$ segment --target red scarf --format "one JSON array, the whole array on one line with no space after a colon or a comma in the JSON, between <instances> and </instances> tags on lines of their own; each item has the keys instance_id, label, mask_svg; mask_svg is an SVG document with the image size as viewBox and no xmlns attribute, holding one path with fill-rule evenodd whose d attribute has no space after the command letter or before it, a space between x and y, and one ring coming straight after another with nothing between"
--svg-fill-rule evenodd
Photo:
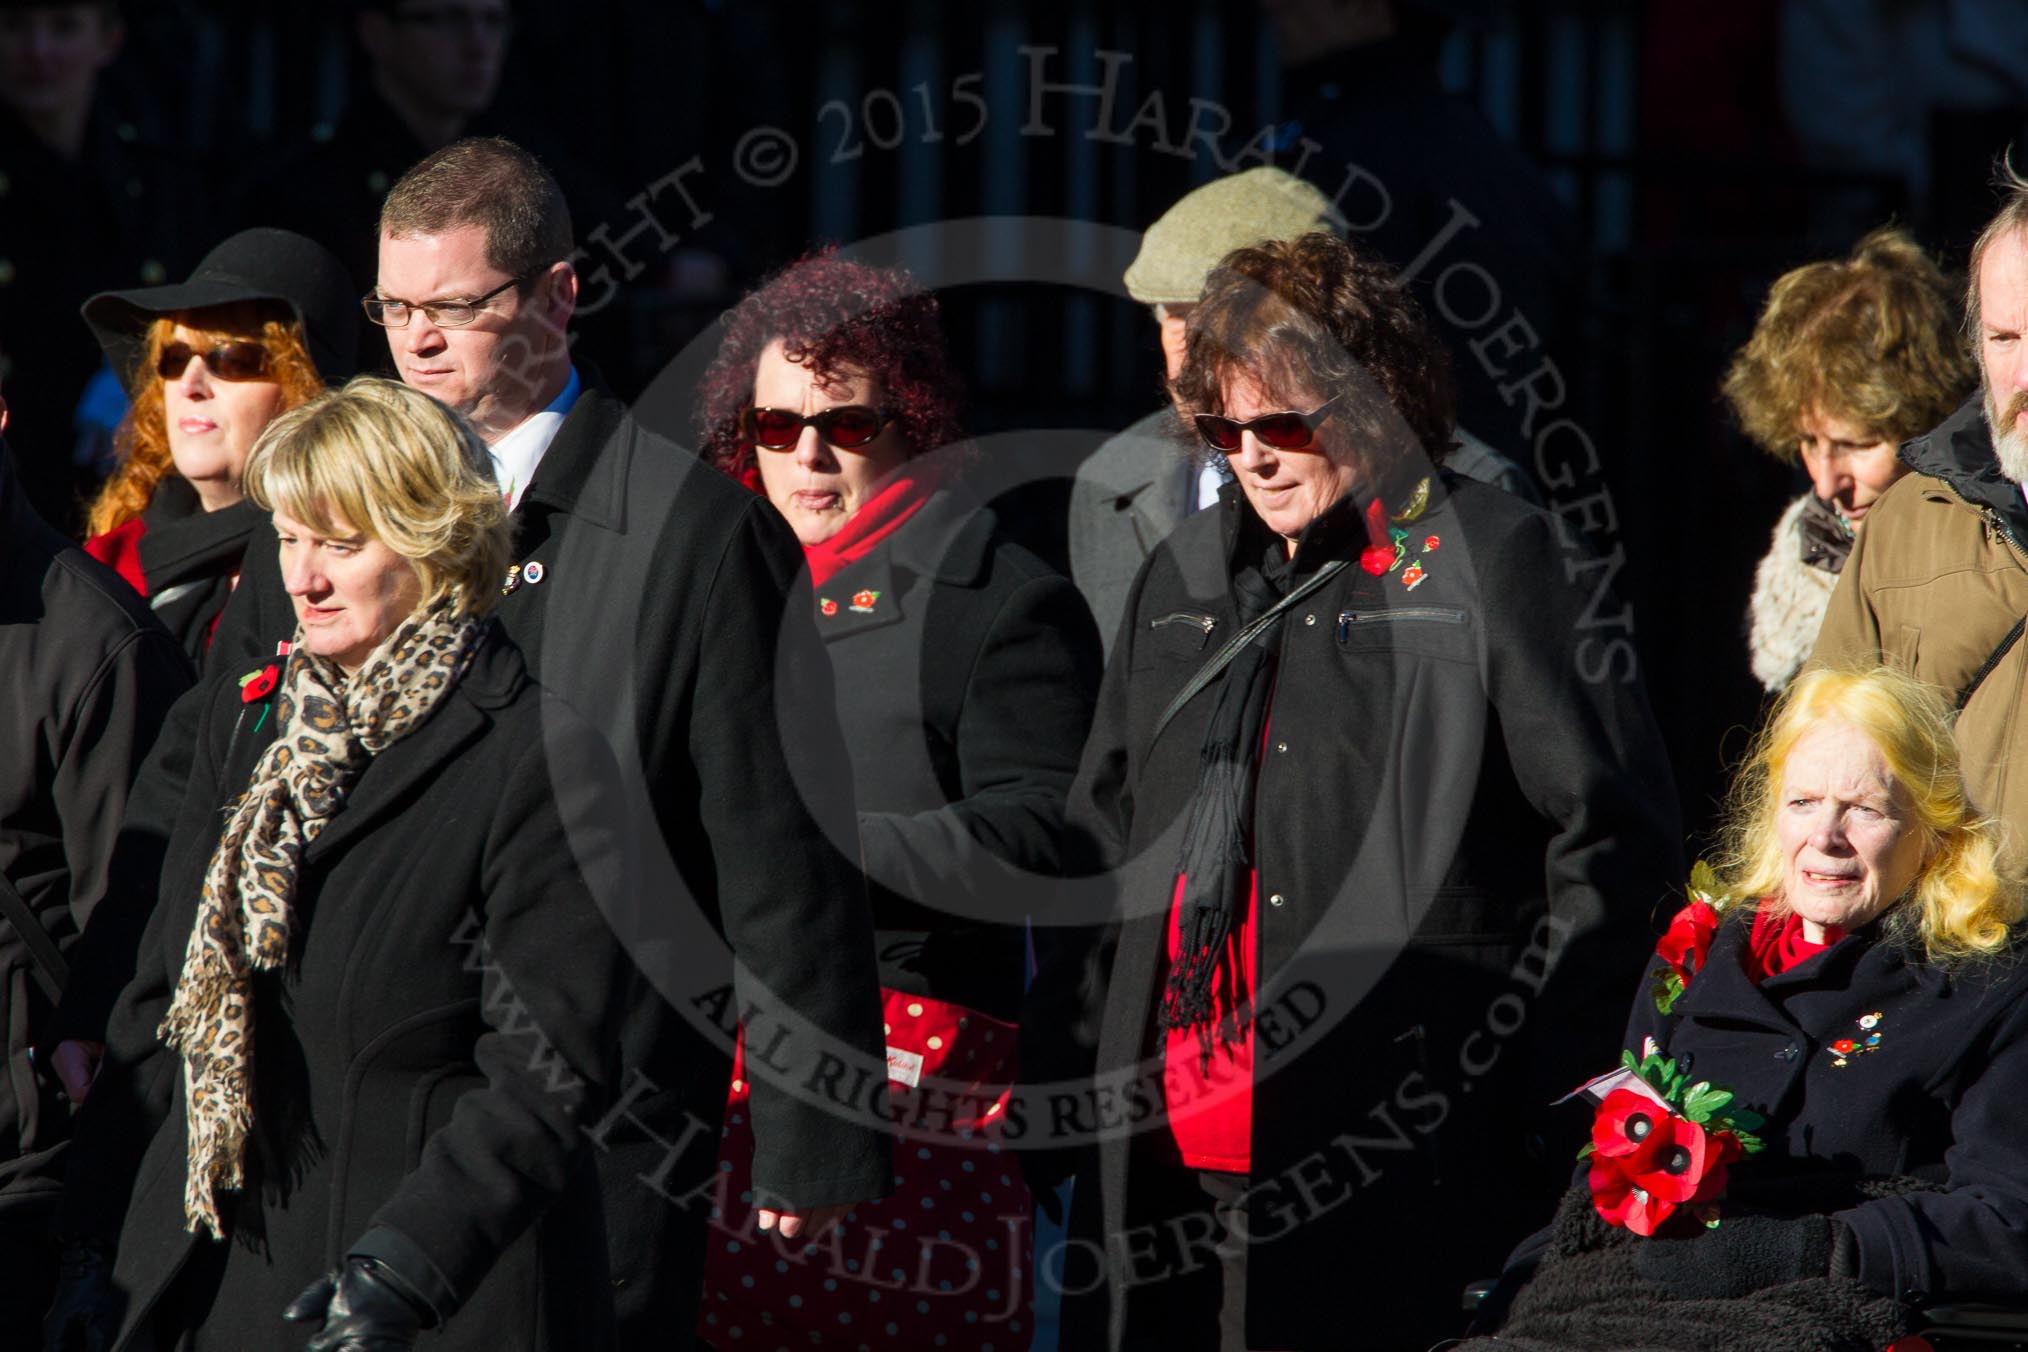
<instances>
[{"instance_id":1,"label":"red scarf","mask_svg":"<svg viewBox=\"0 0 2028 1352\"><path fill-rule=\"evenodd\" d=\"M803 546L814 587L821 586L850 565L867 556L906 522L924 503L938 485L937 468L925 461L911 461L897 471L887 485L853 512L838 532L819 544Z\"/></svg>"},{"instance_id":2,"label":"red scarf","mask_svg":"<svg viewBox=\"0 0 2028 1352\"><path fill-rule=\"evenodd\" d=\"M1805 937L1802 917L1791 911L1778 921L1773 919L1770 911L1763 907L1757 911L1744 961L1748 976L1755 984L1791 968L1829 947L1844 936L1844 931L1836 926L1824 926L1826 938L1821 942L1813 942Z\"/></svg>"}]
</instances>

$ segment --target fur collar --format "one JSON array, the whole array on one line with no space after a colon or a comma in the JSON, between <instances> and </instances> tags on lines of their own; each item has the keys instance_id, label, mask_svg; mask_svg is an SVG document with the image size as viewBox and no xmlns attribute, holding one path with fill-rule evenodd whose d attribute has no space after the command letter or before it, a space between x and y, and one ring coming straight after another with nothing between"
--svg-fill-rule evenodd
<instances>
[{"instance_id":1,"label":"fur collar","mask_svg":"<svg viewBox=\"0 0 2028 1352\"><path fill-rule=\"evenodd\" d=\"M1758 566L1749 611L1749 643L1752 672L1771 693L1781 690L1802 666L1812 651L1837 578L1837 573L1803 562L1802 518L1811 495L1804 494L1789 505L1774 528L1771 547Z\"/></svg>"}]
</instances>

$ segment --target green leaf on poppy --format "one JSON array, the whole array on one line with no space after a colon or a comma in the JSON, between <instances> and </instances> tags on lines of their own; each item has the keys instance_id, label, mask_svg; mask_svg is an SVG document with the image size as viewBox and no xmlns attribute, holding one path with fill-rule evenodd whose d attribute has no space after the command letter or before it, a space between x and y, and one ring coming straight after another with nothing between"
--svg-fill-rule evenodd
<instances>
[{"instance_id":1,"label":"green leaf on poppy","mask_svg":"<svg viewBox=\"0 0 2028 1352\"><path fill-rule=\"evenodd\" d=\"M1688 890L1693 900L1701 897L1710 902L1717 910L1725 899L1721 893L1721 884L1715 873L1707 863L1700 859L1692 866Z\"/></svg>"},{"instance_id":2,"label":"green leaf on poppy","mask_svg":"<svg viewBox=\"0 0 2028 1352\"><path fill-rule=\"evenodd\" d=\"M1745 1154L1757 1154L1765 1148L1765 1144L1760 1137L1749 1131L1736 1128L1730 1129L1730 1133L1739 1143L1742 1150Z\"/></svg>"},{"instance_id":3,"label":"green leaf on poppy","mask_svg":"<svg viewBox=\"0 0 2028 1352\"><path fill-rule=\"evenodd\" d=\"M1639 1074L1641 1063L1632 1050L1622 1050L1622 1067Z\"/></svg>"},{"instance_id":4,"label":"green leaf on poppy","mask_svg":"<svg viewBox=\"0 0 2028 1352\"><path fill-rule=\"evenodd\" d=\"M1684 992L1684 984L1679 974L1672 968L1665 965L1656 971L1651 991L1658 1013L1666 1016L1672 1012L1674 1005Z\"/></svg>"},{"instance_id":5,"label":"green leaf on poppy","mask_svg":"<svg viewBox=\"0 0 2028 1352\"><path fill-rule=\"evenodd\" d=\"M1707 1081L1701 1081L1687 1089L1684 1100L1684 1115L1694 1122L1704 1123L1733 1100L1734 1096L1730 1091L1715 1088Z\"/></svg>"},{"instance_id":6,"label":"green leaf on poppy","mask_svg":"<svg viewBox=\"0 0 2028 1352\"><path fill-rule=\"evenodd\" d=\"M1594 1143L1587 1141L1577 1153L1576 1158L1581 1161L1587 1159L1594 1153L1595 1147Z\"/></svg>"},{"instance_id":7,"label":"green leaf on poppy","mask_svg":"<svg viewBox=\"0 0 2028 1352\"><path fill-rule=\"evenodd\" d=\"M1737 1127L1751 1130L1764 1126L1767 1118L1752 1109L1741 1106L1728 1108L1725 1114L1726 1119Z\"/></svg>"}]
</instances>

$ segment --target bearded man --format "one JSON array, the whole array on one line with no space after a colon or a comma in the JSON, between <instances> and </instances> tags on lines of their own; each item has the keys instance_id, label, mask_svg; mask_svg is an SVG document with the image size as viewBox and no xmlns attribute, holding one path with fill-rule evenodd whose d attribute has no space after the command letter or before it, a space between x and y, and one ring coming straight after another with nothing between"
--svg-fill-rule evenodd
<instances>
[{"instance_id":1,"label":"bearded man","mask_svg":"<svg viewBox=\"0 0 2028 1352\"><path fill-rule=\"evenodd\" d=\"M2007 167L2001 182L2006 200L1974 244L1969 267L1968 325L1980 371L1980 390L1937 428L1902 445L1899 456L1913 470L1877 501L1832 598L1810 665L1819 667L1883 662L1900 667L1955 696L1962 710L1957 730L1965 768L1979 807L2013 825L2015 863L2028 862L2028 719L2021 711L2028 684L2028 646L2020 643L2028 610L2028 380L2028 180Z\"/></svg>"}]
</instances>

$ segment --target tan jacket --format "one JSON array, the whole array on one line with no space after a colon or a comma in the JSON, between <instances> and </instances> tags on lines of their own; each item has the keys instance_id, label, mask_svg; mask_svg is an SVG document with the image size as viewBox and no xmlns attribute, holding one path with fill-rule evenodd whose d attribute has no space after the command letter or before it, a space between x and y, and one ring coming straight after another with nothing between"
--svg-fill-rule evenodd
<instances>
[{"instance_id":1,"label":"tan jacket","mask_svg":"<svg viewBox=\"0 0 2028 1352\"><path fill-rule=\"evenodd\" d=\"M1815 667L1887 661L1938 687L1954 700L1977 682L1958 723L1958 738L1969 784L1979 805L2011 825L2019 857L2028 841L2028 721L2021 708L2028 677L2028 641L2018 642L1981 678L1981 673L2017 621L2028 615L2028 515L2018 487L1999 476L1976 397L1933 432L1904 446L1901 457L1919 470L1894 485L1872 508L1832 598L1809 665Z\"/></svg>"}]
</instances>

